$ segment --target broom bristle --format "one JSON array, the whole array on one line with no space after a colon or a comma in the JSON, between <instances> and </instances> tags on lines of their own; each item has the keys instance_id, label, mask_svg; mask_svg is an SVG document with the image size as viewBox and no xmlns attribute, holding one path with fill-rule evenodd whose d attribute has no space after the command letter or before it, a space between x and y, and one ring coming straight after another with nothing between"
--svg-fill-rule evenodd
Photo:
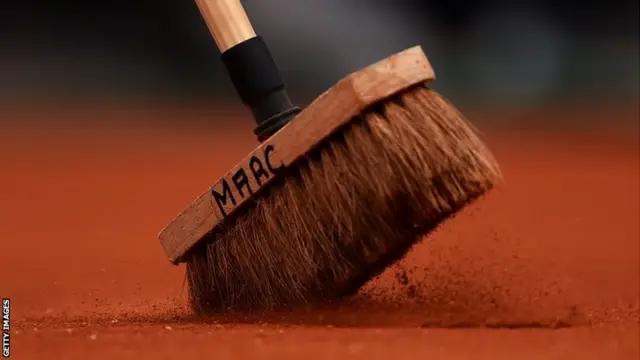
<instances>
[{"instance_id":1,"label":"broom bristle","mask_svg":"<svg viewBox=\"0 0 640 360\"><path fill-rule=\"evenodd\" d=\"M502 178L498 165L473 128L443 97L420 84L366 112L328 139L298 164L284 180L274 185L247 210L234 216L234 223L226 223L221 236L204 240L188 255L187 268L190 302L197 313L230 309L236 310L280 308L331 300L354 293L366 282L406 254L412 245L451 215L492 188Z\"/></svg>"}]
</instances>

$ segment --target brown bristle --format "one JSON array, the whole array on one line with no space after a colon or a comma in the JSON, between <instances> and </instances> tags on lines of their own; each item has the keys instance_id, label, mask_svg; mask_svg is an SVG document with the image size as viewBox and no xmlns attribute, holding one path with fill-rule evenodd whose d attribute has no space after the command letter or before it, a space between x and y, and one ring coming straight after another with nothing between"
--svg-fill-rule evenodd
<instances>
[{"instance_id":1,"label":"brown bristle","mask_svg":"<svg viewBox=\"0 0 640 360\"><path fill-rule=\"evenodd\" d=\"M248 209L234 217L234 223L225 225L222 236L202 241L202 245L190 252L187 263L187 272L192 308L198 312L218 311L231 308L239 310L288 307L331 300L354 293L366 282L406 254L413 244L451 215L492 188L502 178L498 166L472 126L440 95L422 85L410 89L363 114L322 144L295 167L284 181L275 184Z\"/></svg>"}]
</instances>

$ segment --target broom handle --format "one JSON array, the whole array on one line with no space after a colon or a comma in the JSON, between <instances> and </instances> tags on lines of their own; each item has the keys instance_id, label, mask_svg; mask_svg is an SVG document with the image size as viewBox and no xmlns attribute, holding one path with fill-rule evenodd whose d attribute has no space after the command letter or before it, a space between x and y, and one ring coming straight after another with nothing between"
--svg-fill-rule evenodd
<instances>
[{"instance_id":1,"label":"broom handle","mask_svg":"<svg viewBox=\"0 0 640 360\"><path fill-rule=\"evenodd\" d=\"M243 103L251 109L257 125L254 131L260 141L264 141L283 126L300 112L300 108L293 105L286 91L280 72L271 55L270 51L261 37L257 36L240 0L195 0L202 16L221 53L222 60L231 79Z\"/></svg>"},{"instance_id":2,"label":"broom handle","mask_svg":"<svg viewBox=\"0 0 640 360\"><path fill-rule=\"evenodd\" d=\"M221 53L223 53L232 47L257 36L242 5L239 0L196 0L196 3Z\"/></svg>"}]
</instances>

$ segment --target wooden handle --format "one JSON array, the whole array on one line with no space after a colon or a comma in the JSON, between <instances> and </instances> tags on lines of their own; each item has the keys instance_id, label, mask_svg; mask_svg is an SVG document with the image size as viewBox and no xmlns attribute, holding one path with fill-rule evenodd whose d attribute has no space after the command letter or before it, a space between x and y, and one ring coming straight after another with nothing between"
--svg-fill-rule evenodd
<instances>
[{"instance_id":1,"label":"wooden handle","mask_svg":"<svg viewBox=\"0 0 640 360\"><path fill-rule=\"evenodd\" d=\"M221 57L227 71L243 103L251 109L257 126L254 132L260 141L264 141L286 123L295 117L300 111L300 107L294 106L285 89L284 83L279 70L264 40L256 34L240 1L241 0L195 0L198 7L221 53Z\"/></svg>"},{"instance_id":2,"label":"wooden handle","mask_svg":"<svg viewBox=\"0 0 640 360\"><path fill-rule=\"evenodd\" d=\"M221 53L223 53L234 46L252 38L256 37L256 34L240 1L241 0L195 0L198 7Z\"/></svg>"}]
</instances>

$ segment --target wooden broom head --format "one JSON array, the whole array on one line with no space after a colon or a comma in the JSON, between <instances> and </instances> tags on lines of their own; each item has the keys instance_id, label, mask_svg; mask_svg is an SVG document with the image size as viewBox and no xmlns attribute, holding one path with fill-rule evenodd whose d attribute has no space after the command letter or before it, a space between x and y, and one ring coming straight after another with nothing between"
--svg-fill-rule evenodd
<instances>
[{"instance_id":1,"label":"wooden broom head","mask_svg":"<svg viewBox=\"0 0 640 360\"><path fill-rule=\"evenodd\" d=\"M416 242L466 205L494 187L502 179L498 166L476 131L452 105L424 85L435 76L422 50L416 47L395 55L347 77L317 99L305 110L256 149L178 216L159 236L172 263L186 262L191 306L198 314L230 309L247 310L282 308L329 301L352 294L373 277L404 256Z\"/></svg>"},{"instance_id":2,"label":"wooden broom head","mask_svg":"<svg viewBox=\"0 0 640 360\"><path fill-rule=\"evenodd\" d=\"M407 89L431 81L436 77L426 56L420 47L412 47L369 66L346 77L316 99L293 120L260 145L220 179L210 188L195 199L160 232L159 237L162 246L170 261L175 264L185 261L185 256L201 239L226 233L225 225L231 222L235 214L247 204L259 198L271 184L286 177L288 168L295 166L296 162L303 158L324 140L341 129L365 110L375 104Z\"/></svg>"},{"instance_id":3,"label":"wooden broom head","mask_svg":"<svg viewBox=\"0 0 640 360\"><path fill-rule=\"evenodd\" d=\"M451 216L492 188L500 179L500 172L493 158L468 122L441 96L422 85L417 85L367 109L339 131L332 134L287 171L287 177L269 187L268 193L250 206L240 209L216 236L208 236L187 254L187 276L191 308L198 313L284 309L332 301L353 294L368 281L405 255L413 245Z\"/></svg>"}]
</instances>

